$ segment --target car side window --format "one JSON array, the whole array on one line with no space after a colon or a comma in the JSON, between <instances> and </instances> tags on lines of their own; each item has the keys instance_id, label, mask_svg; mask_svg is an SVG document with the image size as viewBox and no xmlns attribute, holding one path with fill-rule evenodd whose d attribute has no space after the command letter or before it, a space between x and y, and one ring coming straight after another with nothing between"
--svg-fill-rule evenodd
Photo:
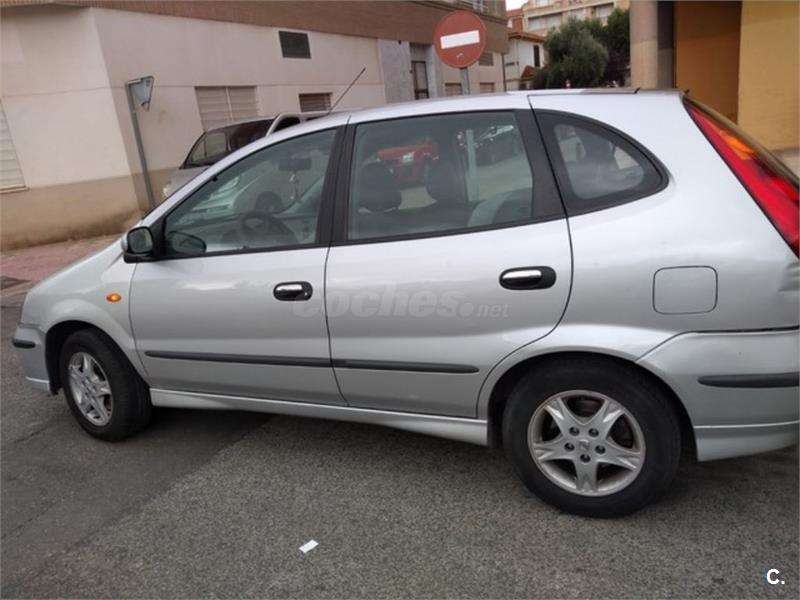
<instances>
[{"instance_id":1,"label":"car side window","mask_svg":"<svg viewBox=\"0 0 800 600\"><path fill-rule=\"evenodd\" d=\"M348 216L348 240L358 240L398 237L497 226L528 221L532 217L533 176L519 127L513 112L478 112L427 116L362 124L357 127L351 168Z\"/></svg>"},{"instance_id":2,"label":"car side window","mask_svg":"<svg viewBox=\"0 0 800 600\"><path fill-rule=\"evenodd\" d=\"M275 247L293 247L315 243L318 216L326 171L335 136L333 129L285 141L255 152L232 165L209 180L171 212L164 221L165 255L172 257Z\"/></svg>"},{"instance_id":3,"label":"car side window","mask_svg":"<svg viewBox=\"0 0 800 600\"><path fill-rule=\"evenodd\" d=\"M202 165L207 164L209 159L220 159L226 155L228 151L227 142L227 137L224 131L213 131L204 134L195 146L188 162L192 165Z\"/></svg>"},{"instance_id":4,"label":"car side window","mask_svg":"<svg viewBox=\"0 0 800 600\"><path fill-rule=\"evenodd\" d=\"M628 139L618 133L595 122L570 115L544 111L537 114L543 132L544 140L553 161L554 169L569 213L585 212L599 209L644 197L661 189L664 180L657 167L645 152Z\"/></svg>"}]
</instances>

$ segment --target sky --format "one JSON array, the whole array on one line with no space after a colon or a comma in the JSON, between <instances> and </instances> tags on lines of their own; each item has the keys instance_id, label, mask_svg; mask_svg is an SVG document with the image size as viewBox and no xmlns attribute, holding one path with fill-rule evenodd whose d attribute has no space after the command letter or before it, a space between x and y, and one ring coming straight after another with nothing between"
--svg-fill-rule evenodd
<instances>
[{"instance_id":1,"label":"sky","mask_svg":"<svg viewBox=\"0 0 800 600\"><path fill-rule=\"evenodd\" d=\"M521 5L525 3L525 0L506 0L506 9L509 10L515 9L520 7Z\"/></svg>"}]
</instances>

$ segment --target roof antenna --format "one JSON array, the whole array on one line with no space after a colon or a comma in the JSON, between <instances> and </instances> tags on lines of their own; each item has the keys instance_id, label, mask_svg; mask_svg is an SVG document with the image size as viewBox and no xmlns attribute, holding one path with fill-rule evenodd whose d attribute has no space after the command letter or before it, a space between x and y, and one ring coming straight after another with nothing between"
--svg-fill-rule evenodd
<instances>
[{"instance_id":1,"label":"roof antenna","mask_svg":"<svg viewBox=\"0 0 800 600\"><path fill-rule=\"evenodd\" d=\"M348 92L366 70L366 65L361 70L348 86L337 99L335 103L331 107L325 116L331 114L335 108L342 99Z\"/></svg>"}]
</instances>

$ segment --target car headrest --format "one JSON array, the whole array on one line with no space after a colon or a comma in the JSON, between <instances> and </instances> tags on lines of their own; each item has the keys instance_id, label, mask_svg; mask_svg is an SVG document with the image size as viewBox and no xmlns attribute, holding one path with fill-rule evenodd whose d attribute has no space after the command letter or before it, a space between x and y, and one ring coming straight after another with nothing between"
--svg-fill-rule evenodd
<instances>
[{"instance_id":1,"label":"car headrest","mask_svg":"<svg viewBox=\"0 0 800 600\"><path fill-rule=\"evenodd\" d=\"M269 214L277 212L281 210L283 204L280 197L274 191L264 191L258 195L254 203L253 210L259 212L263 212Z\"/></svg>"},{"instance_id":2,"label":"car headrest","mask_svg":"<svg viewBox=\"0 0 800 600\"><path fill-rule=\"evenodd\" d=\"M364 166L358 173L355 189L356 193L356 207L364 208L372 212L383 212L397 208L402 203L402 196L394 175L385 165L379 162L375 162Z\"/></svg>"},{"instance_id":3,"label":"car headrest","mask_svg":"<svg viewBox=\"0 0 800 600\"><path fill-rule=\"evenodd\" d=\"M427 174L425 182L427 193L439 203L450 205L461 205L466 204L467 200L465 187L463 179L454 165L450 162L445 160L439 159L431 164Z\"/></svg>"}]
</instances>

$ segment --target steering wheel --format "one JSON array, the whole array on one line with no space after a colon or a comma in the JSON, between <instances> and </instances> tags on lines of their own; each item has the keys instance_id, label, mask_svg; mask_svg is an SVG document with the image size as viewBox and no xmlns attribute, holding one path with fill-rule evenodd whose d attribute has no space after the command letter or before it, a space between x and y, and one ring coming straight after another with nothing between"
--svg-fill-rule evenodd
<instances>
[{"instance_id":1,"label":"steering wheel","mask_svg":"<svg viewBox=\"0 0 800 600\"><path fill-rule=\"evenodd\" d=\"M294 233L283 223L265 211L250 211L241 215L237 222L237 230L240 241L244 247L253 247L279 245L289 245L298 243Z\"/></svg>"}]
</instances>

